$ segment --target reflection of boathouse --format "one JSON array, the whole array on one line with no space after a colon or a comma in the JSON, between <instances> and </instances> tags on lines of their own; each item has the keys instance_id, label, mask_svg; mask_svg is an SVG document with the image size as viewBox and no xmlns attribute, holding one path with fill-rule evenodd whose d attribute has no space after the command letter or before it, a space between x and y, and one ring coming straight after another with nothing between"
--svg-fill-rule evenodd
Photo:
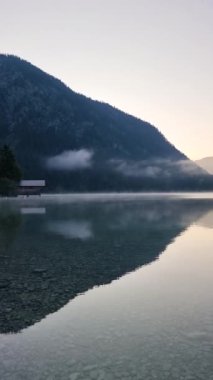
<instances>
[{"instance_id":1,"label":"reflection of boathouse","mask_svg":"<svg viewBox=\"0 0 213 380\"><path fill-rule=\"evenodd\" d=\"M21 195L40 195L45 186L45 180L22 180L19 185L19 188L18 193Z\"/></svg>"}]
</instances>

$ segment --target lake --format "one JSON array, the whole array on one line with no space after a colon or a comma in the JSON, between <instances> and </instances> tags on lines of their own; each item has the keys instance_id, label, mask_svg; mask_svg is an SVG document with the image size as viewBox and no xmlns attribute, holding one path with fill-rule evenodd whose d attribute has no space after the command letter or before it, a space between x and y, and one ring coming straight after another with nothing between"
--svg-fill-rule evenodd
<instances>
[{"instance_id":1,"label":"lake","mask_svg":"<svg viewBox=\"0 0 213 380\"><path fill-rule=\"evenodd\" d=\"M44 195L36 198L0 199L0 380L7 380L56 380L114 380L119 379L174 380L213 379L213 198L213 194L189 194L144 194Z\"/></svg>"}]
</instances>

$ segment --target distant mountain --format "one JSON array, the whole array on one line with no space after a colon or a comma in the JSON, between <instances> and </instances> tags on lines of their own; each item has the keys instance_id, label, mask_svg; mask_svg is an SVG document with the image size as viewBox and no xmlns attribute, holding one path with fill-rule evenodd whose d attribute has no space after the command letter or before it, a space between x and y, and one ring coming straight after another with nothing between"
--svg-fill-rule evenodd
<instances>
[{"instance_id":1,"label":"distant mountain","mask_svg":"<svg viewBox=\"0 0 213 380\"><path fill-rule=\"evenodd\" d=\"M36 179L43 178L47 180L49 190L60 191L66 190L75 191L103 191L193 189L204 189L213 188L212 179L207 173L200 169L170 143L166 139L154 126L118 110L106 104L92 100L71 90L60 81L42 71L31 64L14 56L0 55L0 144L7 143L14 149L26 179Z\"/></svg>"},{"instance_id":2,"label":"distant mountain","mask_svg":"<svg viewBox=\"0 0 213 380\"><path fill-rule=\"evenodd\" d=\"M212 174L213 176L213 157L208 157L195 161L195 163L210 174Z\"/></svg>"}]
</instances>

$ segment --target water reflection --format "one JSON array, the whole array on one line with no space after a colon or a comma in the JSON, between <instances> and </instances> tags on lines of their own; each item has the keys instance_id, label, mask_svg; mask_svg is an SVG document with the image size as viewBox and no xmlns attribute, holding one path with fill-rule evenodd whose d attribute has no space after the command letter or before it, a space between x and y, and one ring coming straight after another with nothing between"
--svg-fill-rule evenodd
<instances>
[{"instance_id":1,"label":"water reflection","mask_svg":"<svg viewBox=\"0 0 213 380\"><path fill-rule=\"evenodd\" d=\"M41 214L45 214L46 212L46 208L44 207L22 207L20 211L21 211L21 214L36 214L34 215Z\"/></svg>"},{"instance_id":2,"label":"water reflection","mask_svg":"<svg viewBox=\"0 0 213 380\"><path fill-rule=\"evenodd\" d=\"M88 202L73 204L58 202L46 202L42 199L43 205L27 205L28 209L34 210L40 207L46 212L23 212L23 204L1 204L0 215L0 249L1 253L0 278L0 296L1 300L0 319L0 333L17 332L26 327L32 325L49 314L58 310L78 294L86 291L92 287L108 283L139 267L152 262L161 254L169 244L191 224L204 216L213 206L213 202L185 199L137 200L129 202Z\"/></svg>"},{"instance_id":3,"label":"water reflection","mask_svg":"<svg viewBox=\"0 0 213 380\"><path fill-rule=\"evenodd\" d=\"M49 222L47 226L47 230L56 234L58 234L66 238L71 239L75 239L75 238L84 240L90 238L94 235L93 234L90 223L86 222L87 221L76 222L75 220L65 221L61 220L63 221L53 222Z\"/></svg>"},{"instance_id":4,"label":"water reflection","mask_svg":"<svg viewBox=\"0 0 213 380\"><path fill-rule=\"evenodd\" d=\"M197 224L203 227L212 229L213 227L213 211L210 211L207 213L198 220Z\"/></svg>"},{"instance_id":5,"label":"water reflection","mask_svg":"<svg viewBox=\"0 0 213 380\"><path fill-rule=\"evenodd\" d=\"M12 210L8 210L4 208L1 210L0 217L0 259L4 257L8 254L8 251L11 246L16 238L18 233L19 228L21 223L21 219L20 215Z\"/></svg>"}]
</instances>

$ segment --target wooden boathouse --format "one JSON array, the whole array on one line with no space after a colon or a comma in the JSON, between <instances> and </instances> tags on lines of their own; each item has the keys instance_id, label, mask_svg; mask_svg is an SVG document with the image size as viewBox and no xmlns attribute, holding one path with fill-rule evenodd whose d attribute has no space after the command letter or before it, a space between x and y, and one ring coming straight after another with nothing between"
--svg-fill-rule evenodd
<instances>
[{"instance_id":1,"label":"wooden boathouse","mask_svg":"<svg viewBox=\"0 0 213 380\"><path fill-rule=\"evenodd\" d=\"M18 194L21 195L41 195L42 190L44 189L46 185L45 180L22 180L19 185L18 190Z\"/></svg>"}]
</instances>

